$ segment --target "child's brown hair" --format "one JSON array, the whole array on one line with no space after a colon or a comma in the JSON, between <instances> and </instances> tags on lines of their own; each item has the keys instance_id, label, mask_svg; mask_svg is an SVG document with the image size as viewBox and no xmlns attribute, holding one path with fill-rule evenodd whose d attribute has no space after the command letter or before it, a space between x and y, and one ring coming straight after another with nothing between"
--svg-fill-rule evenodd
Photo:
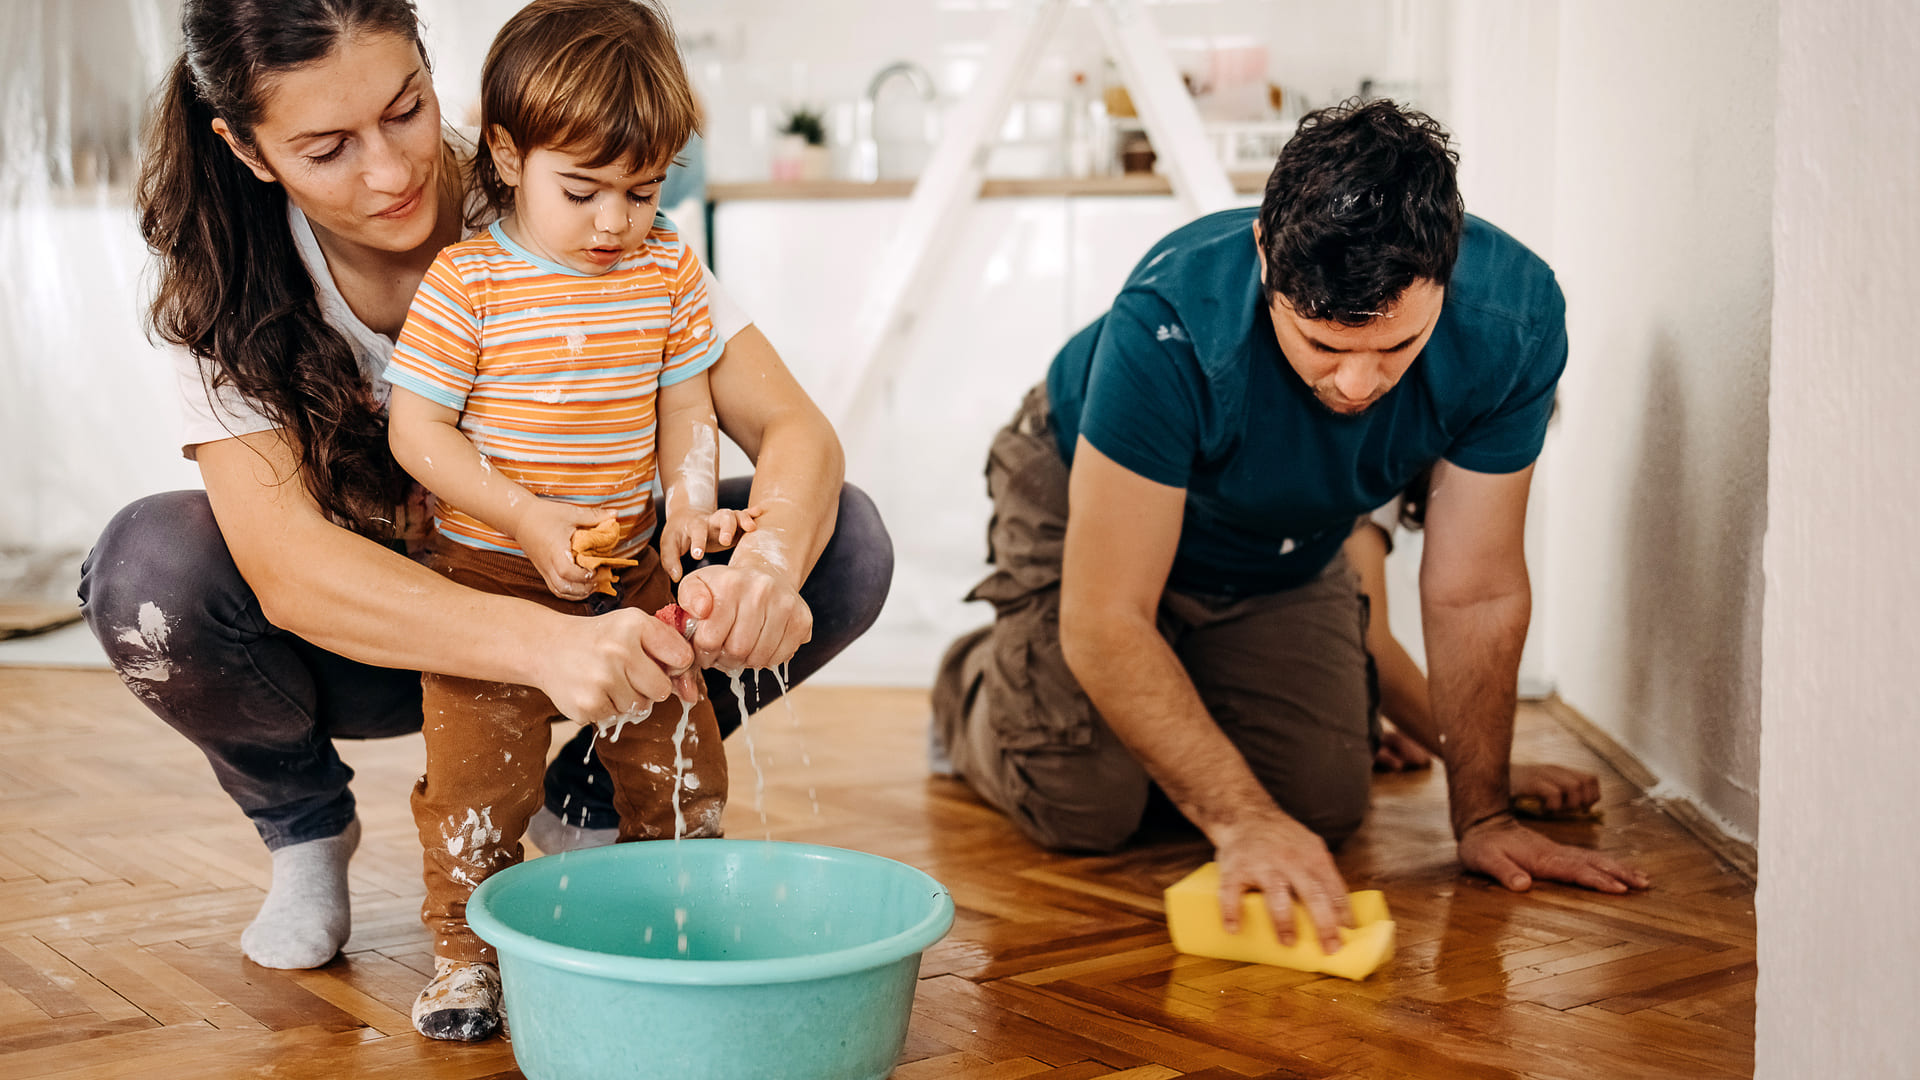
<instances>
[{"instance_id":1,"label":"child's brown hair","mask_svg":"<svg viewBox=\"0 0 1920 1080\"><path fill-rule=\"evenodd\" d=\"M482 216L506 213L513 205L513 190L501 178L487 139L495 126L504 131L522 156L538 148L562 149L582 157L581 165L592 169L627 160L637 169L664 167L699 128L699 109L665 13L644 0L535 0L509 19L497 35L483 64L480 141L472 165L473 179L488 206Z\"/></svg>"}]
</instances>

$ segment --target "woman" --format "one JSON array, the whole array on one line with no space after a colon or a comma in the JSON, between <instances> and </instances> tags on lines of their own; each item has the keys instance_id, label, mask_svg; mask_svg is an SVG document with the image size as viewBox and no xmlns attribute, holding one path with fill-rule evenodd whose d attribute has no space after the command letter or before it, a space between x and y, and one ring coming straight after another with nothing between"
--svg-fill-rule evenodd
<instances>
[{"instance_id":1,"label":"woman","mask_svg":"<svg viewBox=\"0 0 1920 1080\"><path fill-rule=\"evenodd\" d=\"M326 963L349 936L346 866L359 835L349 777L330 740L407 733L421 728L419 671L512 682L542 690L567 717L591 723L689 687L695 668L729 670L792 663L790 683L805 678L873 622L891 579L891 544L869 499L844 485L839 441L764 338L709 280L725 352L710 374L719 423L756 463L755 476L721 484L722 506L764 506L757 530L722 561L687 574L678 601L702 621L690 644L637 610L583 618L460 587L406 557L403 544L423 509L386 449L383 368L414 291L437 252L463 234L460 164L443 131L411 0L187 0L182 17L185 42L150 128L137 199L143 233L160 262L152 325L179 353L188 456L198 462L207 491L150 496L123 510L107 527L84 568L80 595L90 624L130 689L206 754L222 786L253 822L274 857L273 887L241 945L258 964L292 969ZM548 778L548 810L570 814L534 834L556 848L611 838L611 805L583 745L560 756L568 771ZM725 678L709 680L724 732L739 721Z\"/></svg>"}]
</instances>

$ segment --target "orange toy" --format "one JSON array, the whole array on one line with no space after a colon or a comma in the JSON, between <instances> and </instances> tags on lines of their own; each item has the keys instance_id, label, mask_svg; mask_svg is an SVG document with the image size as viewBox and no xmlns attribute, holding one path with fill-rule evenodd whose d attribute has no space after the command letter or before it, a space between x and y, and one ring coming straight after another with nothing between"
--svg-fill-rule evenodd
<instances>
[{"instance_id":1,"label":"orange toy","mask_svg":"<svg viewBox=\"0 0 1920 1080\"><path fill-rule=\"evenodd\" d=\"M613 586L613 568L639 565L637 560L611 557L608 553L613 550L619 539L619 525L616 518L608 517L590 528L576 528L570 541L576 564L594 572L594 592L612 596L617 594Z\"/></svg>"}]
</instances>

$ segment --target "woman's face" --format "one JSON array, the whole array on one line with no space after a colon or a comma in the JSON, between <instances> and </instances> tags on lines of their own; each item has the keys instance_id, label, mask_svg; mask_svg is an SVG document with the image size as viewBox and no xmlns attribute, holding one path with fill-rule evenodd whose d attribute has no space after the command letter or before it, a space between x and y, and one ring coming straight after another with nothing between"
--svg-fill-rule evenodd
<instances>
[{"instance_id":1,"label":"woman's face","mask_svg":"<svg viewBox=\"0 0 1920 1080\"><path fill-rule=\"evenodd\" d=\"M319 228L366 247L397 253L415 250L432 239L440 210L439 177L442 148L439 107L424 59L414 43L396 34L380 32L345 36L328 57L272 77L264 87L263 116L254 131L254 154L235 146L235 151L262 181L281 183L294 204ZM223 120L214 121L215 130L235 144Z\"/></svg>"}]
</instances>

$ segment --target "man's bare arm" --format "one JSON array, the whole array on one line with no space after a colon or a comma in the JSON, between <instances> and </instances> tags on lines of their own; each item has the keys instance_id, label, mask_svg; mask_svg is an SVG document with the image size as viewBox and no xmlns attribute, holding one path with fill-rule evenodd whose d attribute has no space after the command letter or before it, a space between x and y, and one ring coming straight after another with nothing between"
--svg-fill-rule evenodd
<instances>
[{"instance_id":1,"label":"man's bare arm","mask_svg":"<svg viewBox=\"0 0 1920 1080\"><path fill-rule=\"evenodd\" d=\"M1645 875L1597 852L1558 844L1515 823L1508 810L1510 757L1519 659L1530 616L1531 596L1524 556L1525 513L1532 468L1506 475L1474 473L1442 461L1435 468L1427 513L1421 580L1422 610L1428 656L1431 707L1447 766L1452 821L1463 864L1518 891L1527 889L1536 875L1613 893L1648 884Z\"/></svg>"},{"instance_id":2,"label":"man's bare arm","mask_svg":"<svg viewBox=\"0 0 1920 1080\"><path fill-rule=\"evenodd\" d=\"M1078 444L1070 478L1060 620L1061 645L1067 664L1109 725L1173 801L1214 842L1221 871L1223 917L1230 928L1237 927L1242 895L1249 889L1262 890L1283 942L1292 943L1289 895L1298 895L1311 913L1329 952L1338 948L1337 925L1352 925L1346 887L1323 842L1277 807L1239 753L1207 713L1187 673L1156 628L1156 615L1176 550L1184 513L1185 491L1150 481L1113 462L1083 438Z\"/></svg>"}]
</instances>

